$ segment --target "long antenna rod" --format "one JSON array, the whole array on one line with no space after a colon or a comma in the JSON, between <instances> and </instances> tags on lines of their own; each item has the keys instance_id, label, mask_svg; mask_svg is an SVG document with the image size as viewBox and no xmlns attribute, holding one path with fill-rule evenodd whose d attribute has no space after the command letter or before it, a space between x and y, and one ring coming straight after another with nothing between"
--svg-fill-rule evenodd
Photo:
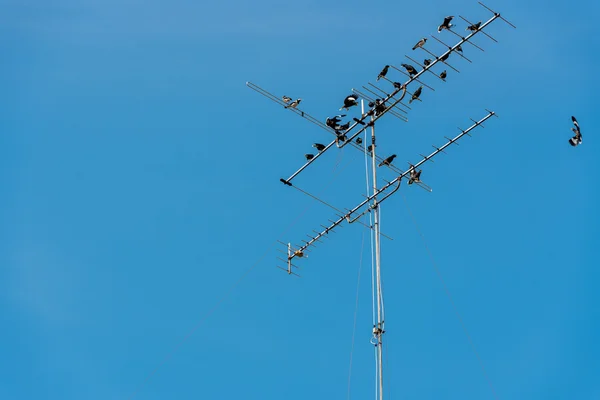
<instances>
[{"instance_id":1,"label":"long antenna rod","mask_svg":"<svg viewBox=\"0 0 600 400\"><path fill-rule=\"evenodd\" d=\"M384 322L382 318L383 301L381 288L380 237L380 206L376 197L374 197L372 206L374 214L374 224L373 228L374 232L375 256L376 284L377 314L377 322L373 334L375 335L377 351L377 371L379 390L379 400L383 400L383 340L382 336L384 331L383 326ZM377 193L377 175L376 152L376 142L374 116L371 114L371 131L372 153L372 169L373 193ZM364 108L364 102L361 102Z\"/></svg>"}]
</instances>

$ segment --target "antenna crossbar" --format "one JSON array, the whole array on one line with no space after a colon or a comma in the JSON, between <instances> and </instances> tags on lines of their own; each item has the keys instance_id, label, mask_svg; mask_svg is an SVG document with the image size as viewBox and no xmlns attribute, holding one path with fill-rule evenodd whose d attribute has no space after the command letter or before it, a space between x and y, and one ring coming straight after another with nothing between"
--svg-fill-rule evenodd
<instances>
[{"instance_id":1,"label":"antenna crossbar","mask_svg":"<svg viewBox=\"0 0 600 400\"><path fill-rule=\"evenodd\" d=\"M298 248L295 253L291 254L288 259L291 260L297 256L297 253L301 254L311 245L346 220L349 222L356 220L356 218L351 218L353 214L370 202L375 199L379 204L386 199L398 189L402 178L409 179L410 170L407 170L394 179L383 186L352 209L334 221L322 231L315 235L304 245ZM492 111L488 111L487 115L469 127L453 138L440 147L434 146L435 150L414 165L415 169L445 150L449 146L453 144L464 136L469 134L470 131L480 126L484 122L496 114ZM398 186L390 193L386 193L382 199L376 198L381 194L385 192L394 185ZM363 214L369 211L367 209Z\"/></svg>"}]
</instances>

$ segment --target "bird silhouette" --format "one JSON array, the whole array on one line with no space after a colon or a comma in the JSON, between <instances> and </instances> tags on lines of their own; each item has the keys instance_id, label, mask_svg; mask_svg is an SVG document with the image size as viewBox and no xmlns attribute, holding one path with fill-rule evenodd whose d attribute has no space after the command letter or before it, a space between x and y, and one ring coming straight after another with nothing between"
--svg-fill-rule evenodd
<instances>
[{"instance_id":1,"label":"bird silhouette","mask_svg":"<svg viewBox=\"0 0 600 400\"><path fill-rule=\"evenodd\" d=\"M379 74L377 78L377 81L381 78L386 76L387 73L389 68L389 65L385 65L381 72Z\"/></svg>"},{"instance_id":2,"label":"bird silhouette","mask_svg":"<svg viewBox=\"0 0 600 400\"><path fill-rule=\"evenodd\" d=\"M422 87L424 86L420 86L413 94L410 100L409 101L409 105L413 101L419 98L420 95L422 91Z\"/></svg>"},{"instance_id":3,"label":"bird silhouette","mask_svg":"<svg viewBox=\"0 0 600 400\"><path fill-rule=\"evenodd\" d=\"M427 40L427 38L423 38L418 42L416 43L412 49L413 50L417 49L415 48L423 47L425 44Z\"/></svg>"},{"instance_id":4,"label":"bird silhouette","mask_svg":"<svg viewBox=\"0 0 600 400\"><path fill-rule=\"evenodd\" d=\"M318 143L314 143L313 146L314 147L320 152L324 150L325 149L325 145Z\"/></svg>"},{"instance_id":5,"label":"bird silhouette","mask_svg":"<svg viewBox=\"0 0 600 400\"><path fill-rule=\"evenodd\" d=\"M474 32L478 30L482 23L481 21L480 21L476 23L467 27L466 30L468 30L472 32Z\"/></svg>"},{"instance_id":6,"label":"bird silhouette","mask_svg":"<svg viewBox=\"0 0 600 400\"><path fill-rule=\"evenodd\" d=\"M445 17L443 22L438 28L438 33L439 33L444 29L449 29L454 25L449 22L453 19L453 16L449 16Z\"/></svg>"},{"instance_id":7,"label":"bird silhouette","mask_svg":"<svg viewBox=\"0 0 600 400\"><path fill-rule=\"evenodd\" d=\"M572 120L574 124L574 128L571 128L572 130L575 134L572 138L569 139L569 143L574 147L582 143L582 136L578 122L574 116L571 116Z\"/></svg>"},{"instance_id":8,"label":"bird silhouette","mask_svg":"<svg viewBox=\"0 0 600 400\"><path fill-rule=\"evenodd\" d=\"M379 167L385 165L389 166L393 161L396 157L396 154L393 154L382 161L379 165Z\"/></svg>"},{"instance_id":9,"label":"bird silhouette","mask_svg":"<svg viewBox=\"0 0 600 400\"><path fill-rule=\"evenodd\" d=\"M338 110L348 109L353 106L355 106L358 104L357 101L359 97L357 95L353 94L348 96L344 99L344 105Z\"/></svg>"}]
</instances>

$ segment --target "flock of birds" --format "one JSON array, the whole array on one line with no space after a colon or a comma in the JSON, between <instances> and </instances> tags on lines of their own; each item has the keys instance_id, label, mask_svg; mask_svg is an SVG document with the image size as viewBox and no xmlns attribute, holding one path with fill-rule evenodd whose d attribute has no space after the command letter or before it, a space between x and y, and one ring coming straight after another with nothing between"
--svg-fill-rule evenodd
<instances>
[{"instance_id":1,"label":"flock of birds","mask_svg":"<svg viewBox=\"0 0 600 400\"><path fill-rule=\"evenodd\" d=\"M350 128L351 121L341 124L342 118L346 117L346 114L340 114L333 117L327 117L325 124L334 130L337 136L336 140L338 143L347 141L346 132ZM370 109L367 114L376 116L383 112L387 108L383 99L378 98L368 104ZM574 124L572 130L575 135L568 140L572 146L576 146L582 143L582 136L578 122L574 116L571 117ZM344 110L348 110L352 107L357 106L359 97L355 94L351 94L344 99L343 104L339 111ZM421 170L417 171L413 165L409 163L409 184L420 182ZM285 104L284 108L297 108L303 99L298 98L294 100L290 97L283 95L282 99ZM440 33L445 29L449 30L455 25L451 23L453 16L447 16L438 27L437 31ZM418 74L417 68L409 64L404 63L400 65L407 70L406 71L411 78ZM423 87L421 84L410 97L409 104L416 100L421 101L420 97ZM386 166L390 166L393 161L396 157L395 153L380 162L379 167ZM466 30L474 32L480 29L482 22L480 21L467 27ZM385 65L377 77L377 81L386 76L390 67L389 65ZM424 37L413 46L412 50L423 47L428 39ZM323 151L326 146L320 143L314 143L313 147L319 152ZM447 71L445 70L438 75L444 82L447 77ZM395 89L400 89L404 86L399 82L392 82ZM311 153L304 156L308 162L316 156ZM438 59L441 61L446 61L451 53L448 53ZM427 66L431 64L432 59L425 59L422 65ZM367 125L358 118L351 118L356 122L363 125ZM362 138L356 137L356 144L362 144ZM460 45L454 49L462 54L463 51ZM366 150L371 154L373 145L369 145ZM305 113L301 111L303 117Z\"/></svg>"}]
</instances>

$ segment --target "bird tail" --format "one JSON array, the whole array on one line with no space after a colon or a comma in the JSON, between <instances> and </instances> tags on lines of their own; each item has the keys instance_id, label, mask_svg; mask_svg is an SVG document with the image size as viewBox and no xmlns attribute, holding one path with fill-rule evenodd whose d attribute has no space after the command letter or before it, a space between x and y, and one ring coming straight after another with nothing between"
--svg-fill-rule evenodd
<instances>
[{"instance_id":1,"label":"bird tail","mask_svg":"<svg viewBox=\"0 0 600 400\"><path fill-rule=\"evenodd\" d=\"M412 49L413 50L415 50L417 48L416 44Z\"/></svg>"},{"instance_id":2,"label":"bird tail","mask_svg":"<svg viewBox=\"0 0 600 400\"><path fill-rule=\"evenodd\" d=\"M383 166L384 164L382 161L379 165L379 167Z\"/></svg>"},{"instance_id":3,"label":"bird tail","mask_svg":"<svg viewBox=\"0 0 600 400\"><path fill-rule=\"evenodd\" d=\"M442 28L441 24L438 28L438 33L441 33Z\"/></svg>"},{"instance_id":4,"label":"bird tail","mask_svg":"<svg viewBox=\"0 0 600 400\"><path fill-rule=\"evenodd\" d=\"M569 139L569 144L570 142L571 146L578 146L576 145L581 144L582 141L577 139L577 137L574 137Z\"/></svg>"},{"instance_id":5,"label":"bird tail","mask_svg":"<svg viewBox=\"0 0 600 400\"><path fill-rule=\"evenodd\" d=\"M413 99L412 98L409 100L409 104L412 103Z\"/></svg>"}]
</instances>

